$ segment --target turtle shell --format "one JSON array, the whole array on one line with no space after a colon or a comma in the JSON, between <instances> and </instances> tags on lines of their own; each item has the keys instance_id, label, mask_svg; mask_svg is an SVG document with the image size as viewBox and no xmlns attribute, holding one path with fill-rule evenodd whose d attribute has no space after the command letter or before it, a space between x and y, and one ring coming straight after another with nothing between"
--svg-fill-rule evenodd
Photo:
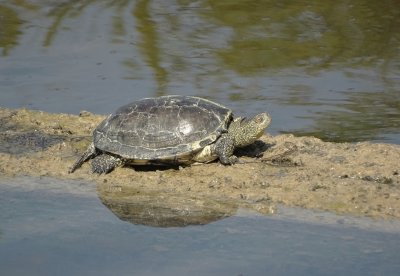
<instances>
[{"instance_id":1,"label":"turtle shell","mask_svg":"<svg viewBox=\"0 0 400 276\"><path fill-rule=\"evenodd\" d=\"M95 147L103 151L114 154L138 163L142 160L170 160L179 161L183 159L190 160L191 156L206 146L216 141L221 134L226 131L232 116L231 110L223 106L208 100L196 97L186 96L165 96L154 98L146 98L121 107L102 122L95 130L93 135Z\"/></svg>"}]
</instances>

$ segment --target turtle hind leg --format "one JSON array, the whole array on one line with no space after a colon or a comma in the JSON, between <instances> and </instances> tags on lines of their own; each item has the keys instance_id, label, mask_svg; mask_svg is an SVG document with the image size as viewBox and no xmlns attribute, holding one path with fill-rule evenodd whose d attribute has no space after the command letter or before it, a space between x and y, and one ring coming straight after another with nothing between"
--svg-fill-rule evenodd
<instances>
[{"instance_id":1,"label":"turtle hind leg","mask_svg":"<svg viewBox=\"0 0 400 276\"><path fill-rule=\"evenodd\" d=\"M67 172L72 173L77 169L85 162L89 159L94 157L99 154L95 147L93 143L91 143L87 149L82 155L73 165L69 170L69 171Z\"/></svg>"},{"instance_id":2,"label":"turtle hind leg","mask_svg":"<svg viewBox=\"0 0 400 276\"><path fill-rule=\"evenodd\" d=\"M102 173L106 174L110 172L117 167L124 165L125 162L120 158L107 154L103 154L96 156L92 161L92 172L95 173L102 174Z\"/></svg>"}]
</instances>

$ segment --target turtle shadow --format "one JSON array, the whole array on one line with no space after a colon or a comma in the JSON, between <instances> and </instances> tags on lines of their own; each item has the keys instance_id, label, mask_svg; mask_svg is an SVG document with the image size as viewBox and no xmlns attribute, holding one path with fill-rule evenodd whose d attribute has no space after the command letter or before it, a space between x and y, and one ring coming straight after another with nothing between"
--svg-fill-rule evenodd
<instances>
[{"instance_id":1,"label":"turtle shadow","mask_svg":"<svg viewBox=\"0 0 400 276\"><path fill-rule=\"evenodd\" d=\"M234 153L238 158L243 157L258 158L262 157L265 152L270 149L276 145L275 143L266 143L260 140L257 140L252 144L245 147L236 149ZM126 164L124 167L130 168L138 172L162 171L174 170L178 171L182 168L186 167L190 167L192 165L166 164L161 162L159 163L155 162L151 164L145 165ZM220 163L216 160L210 163Z\"/></svg>"},{"instance_id":2,"label":"turtle shadow","mask_svg":"<svg viewBox=\"0 0 400 276\"><path fill-rule=\"evenodd\" d=\"M173 164L154 164L144 165L140 165L128 164L130 165L125 165L124 167L132 169L135 171L140 172L149 172L153 171L153 172L157 171L161 171L174 170L178 171L182 166Z\"/></svg>"},{"instance_id":3,"label":"turtle shadow","mask_svg":"<svg viewBox=\"0 0 400 276\"><path fill-rule=\"evenodd\" d=\"M265 152L270 149L276 145L275 143L266 143L260 140L258 140L251 144L242 148L239 148L235 150L235 155L240 158L241 157L245 157L258 158L262 157Z\"/></svg>"}]
</instances>

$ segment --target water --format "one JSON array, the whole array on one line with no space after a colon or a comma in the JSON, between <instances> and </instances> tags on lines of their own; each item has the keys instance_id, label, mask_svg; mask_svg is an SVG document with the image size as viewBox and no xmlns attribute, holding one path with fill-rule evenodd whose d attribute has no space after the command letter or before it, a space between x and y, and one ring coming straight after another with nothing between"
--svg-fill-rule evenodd
<instances>
[{"instance_id":1,"label":"water","mask_svg":"<svg viewBox=\"0 0 400 276\"><path fill-rule=\"evenodd\" d=\"M14 108L25 107L52 112L78 113L81 109L107 115L127 102L144 97L172 94L195 95L210 98L234 109L237 115L249 116L267 110L274 120L269 130L272 134L291 132L300 135L314 135L329 141L368 141L400 143L400 81L399 77L400 37L400 2L392 0L373 2L367 0L347 1L301 1L291 2L259 1L253 3L236 1L130 1L126 0L80 1L0 1L0 106Z\"/></svg>"},{"instance_id":2,"label":"water","mask_svg":"<svg viewBox=\"0 0 400 276\"><path fill-rule=\"evenodd\" d=\"M2 275L397 275L400 268L400 222L380 221L338 216L295 209L283 209L279 215L268 217L258 216L243 210L233 216L201 226L161 228L133 224L120 220L100 202L96 195L96 188L93 184L74 181L62 181L49 178L34 179L28 178L1 179L0 186L0 266Z\"/></svg>"}]
</instances>

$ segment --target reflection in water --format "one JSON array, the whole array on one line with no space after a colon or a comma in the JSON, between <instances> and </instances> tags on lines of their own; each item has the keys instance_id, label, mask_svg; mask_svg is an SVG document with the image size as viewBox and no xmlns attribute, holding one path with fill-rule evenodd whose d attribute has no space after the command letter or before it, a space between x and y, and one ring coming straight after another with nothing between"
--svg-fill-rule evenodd
<instances>
[{"instance_id":1,"label":"reflection in water","mask_svg":"<svg viewBox=\"0 0 400 276\"><path fill-rule=\"evenodd\" d=\"M397 92L393 93L378 93L352 92L347 100L336 105L338 110L329 110L322 112L315 119L315 130L307 131L296 131L295 135L312 135L327 141L344 142L370 140L376 139L385 140L383 134L397 133L400 126L400 99Z\"/></svg>"},{"instance_id":2,"label":"reflection in water","mask_svg":"<svg viewBox=\"0 0 400 276\"><path fill-rule=\"evenodd\" d=\"M60 54L70 50L63 50L75 37L88 39L77 40L70 55L86 64L104 64L101 76L111 74L122 69L124 77L118 74L115 83L124 87L134 88L134 95L158 96L168 94L200 95L237 108L245 113L266 111L266 107L276 109L272 116L281 117L281 121L274 119L282 128L272 125L276 132L292 132L312 134L325 139L337 141L380 140L400 133L399 117L400 109L398 102L400 59L399 49L400 37L400 2L393 0L379 1L358 0L352 1L318 1L278 2L269 0L257 1L172 1L131 0L37 1L0 1L0 46L3 56L8 56L32 36L40 37L41 45L21 49L29 56L39 56L46 50L60 49L51 55L40 58L39 68L48 68ZM104 103L119 99L104 88L105 77L96 85L105 90L102 97L109 97ZM79 83L86 83L89 74L80 74L64 77ZM98 43L105 45L89 54L81 49ZM42 79L28 79L26 83L42 83ZM373 77L359 76L358 72L366 72ZM88 98L86 105L90 105L92 99L86 94L83 98ZM105 59L108 52L119 54ZM119 92L122 98L132 94ZM85 68L88 72L99 68ZM311 123L307 130L302 126ZM125 81L130 83L125 86L121 85ZM43 85L36 90L43 91Z\"/></svg>"},{"instance_id":3,"label":"reflection in water","mask_svg":"<svg viewBox=\"0 0 400 276\"><path fill-rule=\"evenodd\" d=\"M136 28L142 37L141 42L138 44L142 53L147 62L148 66L154 70L155 78L158 85L156 96L160 96L165 95L165 87L167 83L167 73L165 69L161 66L162 57L160 47L163 43L159 42L157 26L156 27L155 21L152 20L149 10L151 1L147 0L139 0L133 12L134 17L137 19L137 24Z\"/></svg>"},{"instance_id":4,"label":"reflection in water","mask_svg":"<svg viewBox=\"0 0 400 276\"><path fill-rule=\"evenodd\" d=\"M131 15L136 19L136 28L141 36L138 44L149 66L154 69L156 77L161 83L167 80L166 70L160 65L165 54L160 50L175 46L164 36L169 34L161 33L157 22L169 22L171 30L175 32L186 31L183 25L185 13L190 10L192 16L201 20L205 18L213 23L213 28L206 24L194 27L192 36L211 36L216 29L229 27L232 35L223 35L218 38L226 41L207 47L223 60L222 65L244 74L249 74L271 68L292 67L298 65L313 69L328 68L342 63L352 66L374 66L384 60L386 69L393 59L398 59L398 45L400 38L400 32L393 31L400 28L400 11L399 2L395 1L385 4L363 0L358 0L349 5L347 1L325 2L318 1L291 3L268 1L243 1L239 3L234 1L202 1L198 8L191 8L191 3L175 3L174 14L159 12L165 8L147 0L134 1L124 0L117 1L107 0L102 2L108 8L114 9L112 34L121 38L128 35L123 11L134 3ZM55 36L62 31L67 19L76 18L90 5L98 5L99 1L87 0L57 3L46 15L54 20L48 26L43 46L50 46ZM16 12L8 7L1 6L0 10L2 23L2 39L9 38L8 45L15 45L21 22ZM26 1L17 1L16 5L26 8ZM48 8L49 3L43 3L43 9ZM191 47L205 47L199 43ZM170 18L182 16L182 20ZM3 42L2 47L8 44ZM186 11L180 15L181 10Z\"/></svg>"},{"instance_id":5,"label":"reflection in water","mask_svg":"<svg viewBox=\"0 0 400 276\"><path fill-rule=\"evenodd\" d=\"M141 35L141 40L137 45L140 49L148 66L154 70L155 79L158 84L158 89L157 96L161 96L165 94L165 86L167 82L167 71L160 65L161 59L160 44L158 36L156 23L152 20L149 8L151 1L147 0L142 0L137 2L132 10L132 16L137 20L136 25L136 29ZM61 4L52 9L48 16L55 18L52 23L48 28L44 41L43 46L48 47L52 45L55 35L62 30L62 25L67 19L80 16L84 9L91 4L96 4L98 2L91 0L85 1L72 1ZM112 26L113 36L116 37L113 41L115 43L123 42L124 39L128 34L126 30L126 23L124 20L124 11L132 1L127 0L115 1L109 1L105 4L110 8L115 9L115 14L112 19ZM133 63L129 59L123 63L128 66Z\"/></svg>"},{"instance_id":6,"label":"reflection in water","mask_svg":"<svg viewBox=\"0 0 400 276\"><path fill-rule=\"evenodd\" d=\"M400 39L400 33L392 30L400 28L400 7L398 1L388 1L385 6L380 2L373 2L366 0L353 1L349 6L348 1L307 1L294 3L290 2L260 1L242 1L242 5L234 1L207 1L206 6L210 9L203 13L204 16L210 17L221 25L230 27L233 32L229 39L229 46L219 50L218 54L226 65L238 72L247 74L271 68L292 67L296 65L305 67L309 69L323 69L341 64L351 66L375 66L381 63L382 58L388 62L393 58L398 58L398 43Z\"/></svg>"},{"instance_id":7,"label":"reflection in water","mask_svg":"<svg viewBox=\"0 0 400 276\"><path fill-rule=\"evenodd\" d=\"M103 204L107 207L120 219L135 224L157 227L182 227L190 225L204 225L234 215L236 212L237 208L234 204L205 198L193 197L190 198L178 195L174 196L169 195L145 193L136 189L127 187L116 189L111 189L108 187L98 186L98 195Z\"/></svg>"},{"instance_id":8,"label":"reflection in water","mask_svg":"<svg viewBox=\"0 0 400 276\"><path fill-rule=\"evenodd\" d=\"M18 37L20 34L20 26L22 22L19 18L17 13L12 9L7 7L0 4L0 48L3 48L2 54L5 56L8 55L10 49L18 44Z\"/></svg>"},{"instance_id":9,"label":"reflection in water","mask_svg":"<svg viewBox=\"0 0 400 276\"><path fill-rule=\"evenodd\" d=\"M387 221L356 218L289 208L284 213L269 217L257 216L243 212L239 215L200 227L166 228L148 227L121 222L98 201L94 184L78 181L63 181L46 177L34 178L2 178L0 181L0 261L1 275L56 275L60 276L101 275L161 275L165 276L188 275L212 275L225 276L240 275L349 275L398 275L400 268L400 225L398 221Z\"/></svg>"},{"instance_id":10,"label":"reflection in water","mask_svg":"<svg viewBox=\"0 0 400 276\"><path fill-rule=\"evenodd\" d=\"M123 38L127 35L127 32L124 20L123 21L124 15L124 11L127 7L130 1L128 0L124 0L115 3L116 7L116 13L113 17L112 19L113 25L112 23L113 28L113 32L112 32L114 36L113 42L118 43L122 43L124 42ZM114 3L110 3L111 5Z\"/></svg>"},{"instance_id":11,"label":"reflection in water","mask_svg":"<svg viewBox=\"0 0 400 276\"><path fill-rule=\"evenodd\" d=\"M399 222L358 219L294 209L286 211L286 215L267 217L242 214L200 227L166 228L145 227L122 222L114 217L96 198L94 184L78 181L63 181L44 177L38 178L26 178L0 179L0 261L1 275L56 275L60 276L101 275L161 275L165 276L188 275L297 275L301 276L318 275L398 275L400 268L400 243Z\"/></svg>"},{"instance_id":12,"label":"reflection in water","mask_svg":"<svg viewBox=\"0 0 400 276\"><path fill-rule=\"evenodd\" d=\"M92 4L96 4L96 0L86 0L82 1L78 0L71 0L73 1L61 2L63 3L54 2L55 6L47 14L48 17L53 17L54 19L47 29L46 35L43 44L44 47L50 47L56 35L63 30L63 25L67 19L75 17L79 17L86 7ZM108 2L117 2L115 1L109 0ZM43 8L47 8L44 5Z\"/></svg>"}]
</instances>

